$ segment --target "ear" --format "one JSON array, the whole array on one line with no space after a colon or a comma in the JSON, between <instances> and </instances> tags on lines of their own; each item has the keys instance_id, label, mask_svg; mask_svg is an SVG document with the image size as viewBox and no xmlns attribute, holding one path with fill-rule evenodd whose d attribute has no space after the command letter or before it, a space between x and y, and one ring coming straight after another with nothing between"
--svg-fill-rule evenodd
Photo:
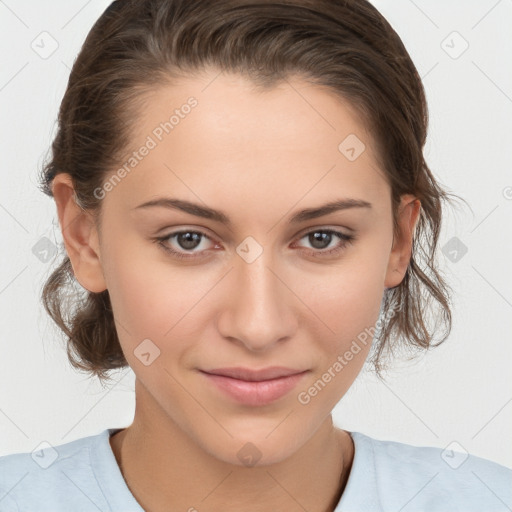
<instances>
[{"instance_id":1,"label":"ear","mask_svg":"<svg viewBox=\"0 0 512 512\"><path fill-rule=\"evenodd\" d=\"M57 206L58 216L66 250L71 262L75 277L82 286L89 291L98 293L107 289L101 266L98 235L92 215L81 208L76 202L71 176L66 173L60 173L54 177L52 185L53 196Z\"/></svg>"},{"instance_id":2,"label":"ear","mask_svg":"<svg viewBox=\"0 0 512 512\"><path fill-rule=\"evenodd\" d=\"M400 228L400 233L398 237L394 237L385 278L385 288L391 288L398 286L402 281L409 265L412 251L412 244L415 228L418 220L421 207L420 201L414 196L410 194L401 196L401 202L399 206L398 221Z\"/></svg>"}]
</instances>

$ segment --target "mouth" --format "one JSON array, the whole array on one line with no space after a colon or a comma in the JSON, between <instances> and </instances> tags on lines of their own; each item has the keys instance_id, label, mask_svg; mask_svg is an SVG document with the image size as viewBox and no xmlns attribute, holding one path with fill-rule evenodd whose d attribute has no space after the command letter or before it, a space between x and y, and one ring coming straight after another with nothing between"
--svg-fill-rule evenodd
<instances>
[{"instance_id":1,"label":"mouth","mask_svg":"<svg viewBox=\"0 0 512 512\"><path fill-rule=\"evenodd\" d=\"M275 401L289 393L310 370L300 370L281 367L271 367L259 370L253 370L242 368L223 368L208 370L199 370L208 380L217 389L234 400L245 405L260 406L268 404Z\"/></svg>"}]
</instances>

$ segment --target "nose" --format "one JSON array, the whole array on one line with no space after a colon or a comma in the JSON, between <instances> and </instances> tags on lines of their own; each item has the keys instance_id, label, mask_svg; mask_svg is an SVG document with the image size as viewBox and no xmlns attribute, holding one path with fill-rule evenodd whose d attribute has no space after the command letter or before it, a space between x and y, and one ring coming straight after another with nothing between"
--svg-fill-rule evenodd
<instances>
[{"instance_id":1,"label":"nose","mask_svg":"<svg viewBox=\"0 0 512 512\"><path fill-rule=\"evenodd\" d=\"M241 344L250 351L261 352L269 349L276 344L292 337L297 329L298 319L297 304L300 304L287 282L286 276L277 270L264 250L262 254L254 261L249 264L240 257L235 263L235 267L228 276L230 289L225 292L227 296L218 319L218 328L221 335L225 338Z\"/></svg>"}]
</instances>

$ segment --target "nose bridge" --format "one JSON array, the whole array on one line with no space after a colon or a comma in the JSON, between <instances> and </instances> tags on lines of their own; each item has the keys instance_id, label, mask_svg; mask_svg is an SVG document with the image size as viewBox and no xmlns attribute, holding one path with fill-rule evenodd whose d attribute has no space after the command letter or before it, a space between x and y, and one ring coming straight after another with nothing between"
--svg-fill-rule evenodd
<instances>
[{"instance_id":1,"label":"nose bridge","mask_svg":"<svg viewBox=\"0 0 512 512\"><path fill-rule=\"evenodd\" d=\"M255 259L240 257L236 262L232 274L234 285L232 295L228 301L230 307L222 313L222 334L227 337L237 339L252 350L262 350L282 339L292 334L294 321L289 302L291 293L277 276L278 273L274 267L271 251L264 250ZM244 254L249 254L256 248L249 243L249 250ZM237 251L245 247L241 244Z\"/></svg>"}]
</instances>

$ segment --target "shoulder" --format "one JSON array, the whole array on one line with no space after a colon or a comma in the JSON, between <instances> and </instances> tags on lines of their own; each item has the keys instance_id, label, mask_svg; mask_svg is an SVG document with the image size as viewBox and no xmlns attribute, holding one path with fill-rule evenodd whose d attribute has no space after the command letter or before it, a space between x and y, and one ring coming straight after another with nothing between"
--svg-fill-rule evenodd
<instances>
[{"instance_id":1,"label":"shoulder","mask_svg":"<svg viewBox=\"0 0 512 512\"><path fill-rule=\"evenodd\" d=\"M424 510L431 512L458 511L506 511L512 509L512 470L495 462L467 453L459 443L451 443L446 449L429 446L415 446L399 442L375 439L355 431L352 436L356 450L354 460L354 478L368 479L366 487L372 489L374 510L390 510L397 507L405 511Z\"/></svg>"},{"instance_id":2,"label":"shoulder","mask_svg":"<svg viewBox=\"0 0 512 512\"><path fill-rule=\"evenodd\" d=\"M0 512L21 512L27 510L75 510L80 511L90 510L93 502L101 509L106 505L91 468L90 449L104 436L107 430L99 434L75 440L68 443L54 446L46 442L33 452L17 453L0 456Z\"/></svg>"}]
</instances>

